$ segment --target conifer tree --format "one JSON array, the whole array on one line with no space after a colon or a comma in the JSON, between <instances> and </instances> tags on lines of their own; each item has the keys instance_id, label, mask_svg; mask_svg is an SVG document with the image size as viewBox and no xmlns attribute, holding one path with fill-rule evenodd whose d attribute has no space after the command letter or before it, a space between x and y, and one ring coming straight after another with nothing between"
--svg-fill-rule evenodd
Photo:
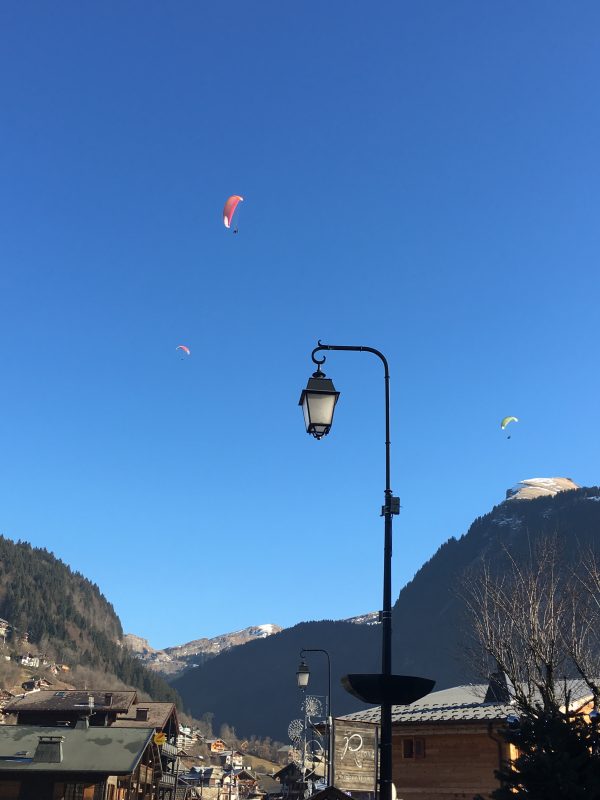
<instances>
[{"instance_id":1,"label":"conifer tree","mask_svg":"<svg viewBox=\"0 0 600 800\"><path fill-rule=\"evenodd\" d=\"M501 781L502 787L492 793L494 800L587 800L600 800L600 757L595 726L581 715L568 715L559 712L551 713L525 714L520 718L514 717L511 725L507 725L503 735L507 742L515 746L520 755L496 774Z\"/></svg>"}]
</instances>

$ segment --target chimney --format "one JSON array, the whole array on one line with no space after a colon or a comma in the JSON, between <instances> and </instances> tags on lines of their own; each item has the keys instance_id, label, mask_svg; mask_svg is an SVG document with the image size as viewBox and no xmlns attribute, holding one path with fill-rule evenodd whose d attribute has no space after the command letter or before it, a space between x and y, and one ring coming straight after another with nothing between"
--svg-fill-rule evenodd
<instances>
[{"instance_id":1,"label":"chimney","mask_svg":"<svg viewBox=\"0 0 600 800\"><path fill-rule=\"evenodd\" d=\"M510 684L504 672L499 670L491 674L486 694L484 699L484 703L489 703L506 704L511 703L512 699L510 691Z\"/></svg>"},{"instance_id":2,"label":"chimney","mask_svg":"<svg viewBox=\"0 0 600 800\"><path fill-rule=\"evenodd\" d=\"M33 763L62 763L63 757L62 744L64 740L64 736L38 736L38 744L33 757Z\"/></svg>"},{"instance_id":3,"label":"chimney","mask_svg":"<svg viewBox=\"0 0 600 800\"><path fill-rule=\"evenodd\" d=\"M139 706L136 710L136 721L144 721L148 720L148 716L149 710L148 708L139 708Z\"/></svg>"},{"instance_id":4,"label":"chimney","mask_svg":"<svg viewBox=\"0 0 600 800\"><path fill-rule=\"evenodd\" d=\"M113 697L113 693L105 693L105 695L104 702L105 706L112 706Z\"/></svg>"}]
</instances>

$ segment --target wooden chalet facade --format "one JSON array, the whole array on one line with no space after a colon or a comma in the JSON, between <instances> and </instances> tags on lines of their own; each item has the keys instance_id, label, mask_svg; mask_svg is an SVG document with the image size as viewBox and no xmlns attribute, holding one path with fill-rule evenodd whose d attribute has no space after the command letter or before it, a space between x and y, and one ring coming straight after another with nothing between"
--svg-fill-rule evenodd
<instances>
[{"instance_id":1,"label":"wooden chalet facade","mask_svg":"<svg viewBox=\"0 0 600 800\"><path fill-rule=\"evenodd\" d=\"M60 762L44 772L57 788L51 800L161 800L175 800L179 761L176 743L179 725L174 704L153 702L138 703L136 691L89 692L64 690L60 691L42 691L14 698L5 705L4 713L16 716L16 726L6 726L6 730L16 731L15 736L32 735L31 749L35 743L35 736L63 737L65 753L68 749L69 764L75 764L84 780L65 780L59 768ZM120 741L120 736L129 741L130 755L138 744L145 743L131 764L116 763L98 775L99 754L92 752L86 742L90 739L107 745L107 751L111 751L111 743ZM14 800L29 799L29 784L39 783L42 770L23 761L19 775L20 789ZM3 784L11 783L1 763L15 757L0 752L0 800L11 795L3 793ZM65 784L64 794L59 784ZM35 754L30 757L35 763Z\"/></svg>"},{"instance_id":2,"label":"wooden chalet facade","mask_svg":"<svg viewBox=\"0 0 600 800\"><path fill-rule=\"evenodd\" d=\"M515 758L517 752L504 741L499 732L505 726L507 717L516 712L506 685L494 675L489 685L461 686L431 693L414 704L394 706L392 710L392 739L393 781L396 788L398 800L471 800L476 797L486 800L500 784L494 772ZM591 709L588 690L583 690L579 682L573 681L573 707L585 714ZM379 724L380 709L376 707L347 716L342 719Z\"/></svg>"}]
</instances>

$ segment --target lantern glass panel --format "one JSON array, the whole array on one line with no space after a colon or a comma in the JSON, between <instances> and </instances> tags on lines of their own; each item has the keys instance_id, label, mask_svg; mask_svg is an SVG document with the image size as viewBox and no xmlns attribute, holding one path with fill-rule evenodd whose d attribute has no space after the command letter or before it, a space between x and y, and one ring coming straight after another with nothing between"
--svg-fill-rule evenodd
<instances>
[{"instance_id":1,"label":"lantern glass panel","mask_svg":"<svg viewBox=\"0 0 600 800\"><path fill-rule=\"evenodd\" d=\"M335 394L313 393L307 391L305 399L305 405L308 404L308 411L309 423L315 430L320 429L323 433L330 427L333 419L334 409L337 398ZM305 422L308 413L305 410Z\"/></svg>"}]
</instances>

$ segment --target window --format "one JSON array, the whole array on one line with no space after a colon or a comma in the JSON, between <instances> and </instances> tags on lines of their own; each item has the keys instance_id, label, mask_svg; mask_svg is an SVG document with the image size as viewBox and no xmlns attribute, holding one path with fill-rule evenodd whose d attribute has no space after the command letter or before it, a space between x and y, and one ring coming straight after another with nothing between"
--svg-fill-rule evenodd
<instances>
[{"instance_id":1,"label":"window","mask_svg":"<svg viewBox=\"0 0 600 800\"><path fill-rule=\"evenodd\" d=\"M65 794L64 796L65 800L83 800L84 784L65 784Z\"/></svg>"},{"instance_id":2,"label":"window","mask_svg":"<svg viewBox=\"0 0 600 800\"><path fill-rule=\"evenodd\" d=\"M402 739L402 759L420 759L425 757L425 738L407 737Z\"/></svg>"},{"instance_id":3,"label":"window","mask_svg":"<svg viewBox=\"0 0 600 800\"><path fill-rule=\"evenodd\" d=\"M21 785L21 781L3 781L0 785L0 797L3 800L16 800L20 795Z\"/></svg>"},{"instance_id":4,"label":"window","mask_svg":"<svg viewBox=\"0 0 600 800\"><path fill-rule=\"evenodd\" d=\"M93 800L97 795L104 796L104 783L99 784L65 783L64 800ZM98 787L99 791L96 791Z\"/></svg>"}]
</instances>

